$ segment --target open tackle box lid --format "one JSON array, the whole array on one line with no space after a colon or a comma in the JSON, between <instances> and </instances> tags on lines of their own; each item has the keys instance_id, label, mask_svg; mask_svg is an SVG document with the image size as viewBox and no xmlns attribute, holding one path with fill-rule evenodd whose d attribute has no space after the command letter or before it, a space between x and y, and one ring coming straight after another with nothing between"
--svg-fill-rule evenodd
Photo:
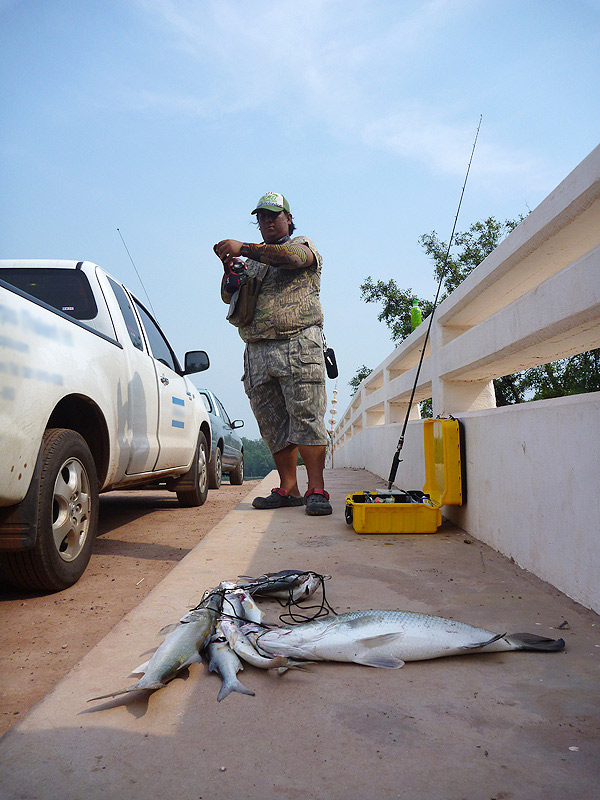
<instances>
[{"instance_id":1,"label":"open tackle box lid","mask_svg":"<svg viewBox=\"0 0 600 800\"><path fill-rule=\"evenodd\" d=\"M441 509L442 505L462 505L463 494L460 443L460 425L458 419L428 419L423 421L425 480L423 490L367 491L349 494L346 498L345 514L346 522L352 525L357 533L425 533L436 532L442 521Z\"/></svg>"}]
</instances>

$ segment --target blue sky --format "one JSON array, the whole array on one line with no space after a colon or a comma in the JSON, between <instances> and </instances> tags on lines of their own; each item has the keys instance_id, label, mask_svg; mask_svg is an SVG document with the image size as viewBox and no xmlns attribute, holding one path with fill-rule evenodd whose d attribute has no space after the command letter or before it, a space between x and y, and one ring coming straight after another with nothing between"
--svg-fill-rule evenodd
<instances>
[{"instance_id":1,"label":"blue sky","mask_svg":"<svg viewBox=\"0 0 600 800\"><path fill-rule=\"evenodd\" d=\"M243 345L219 298L221 267L211 248L221 238L257 241L250 212L261 193L271 189L287 195L299 232L312 237L324 258L322 289L326 335L339 360L338 411L342 414L350 399L348 383L360 365L377 366L392 349L388 328L377 320L378 307L361 302L359 286L367 275L395 281L433 299L432 266L418 244L419 235L434 230L446 241L451 230L478 121L483 121L457 229L484 217L513 218L534 208L600 141L600 2L596 0L276 0L0 0L0 258L84 258L98 263L147 300L116 229L121 229L157 317L181 359L186 349L206 348L213 366L197 380L219 394L231 416L246 419L245 436L259 437L241 382Z\"/></svg>"}]
</instances>

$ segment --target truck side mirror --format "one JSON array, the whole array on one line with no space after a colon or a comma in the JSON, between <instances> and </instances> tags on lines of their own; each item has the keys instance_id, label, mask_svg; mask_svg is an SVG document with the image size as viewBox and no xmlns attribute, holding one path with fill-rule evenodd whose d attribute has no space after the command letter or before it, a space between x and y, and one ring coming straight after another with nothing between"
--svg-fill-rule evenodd
<instances>
[{"instance_id":1,"label":"truck side mirror","mask_svg":"<svg viewBox=\"0 0 600 800\"><path fill-rule=\"evenodd\" d=\"M208 369L210 365L208 354L204 351L200 350L198 351L190 351L185 354L185 360L184 375L196 373L204 371Z\"/></svg>"}]
</instances>

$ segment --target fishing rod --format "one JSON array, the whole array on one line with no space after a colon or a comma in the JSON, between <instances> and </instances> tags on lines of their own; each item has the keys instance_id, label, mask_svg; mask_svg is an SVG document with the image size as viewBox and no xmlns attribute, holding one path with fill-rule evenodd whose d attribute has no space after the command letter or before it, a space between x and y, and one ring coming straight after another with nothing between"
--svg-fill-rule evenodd
<instances>
[{"instance_id":1,"label":"fishing rod","mask_svg":"<svg viewBox=\"0 0 600 800\"><path fill-rule=\"evenodd\" d=\"M141 285L143 289L149 304L151 311L156 320L156 314L154 310L147 291L135 264L132 257L119 228L117 228L117 232L118 232L127 253L137 275Z\"/></svg>"},{"instance_id":2,"label":"fishing rod","mask_svg":"<svg viewBox=\"0 0 600 800\"><path fill-rule=\"evenodd\" d=\"M400 461L400 453L403 447L405 434L414 397L416 390L423 360L431 329L434 314L437 304L443 281L460 211L481 125L482 115L480 117L475 136L458 205L450 238L443 263L432 310L430 316L413 386L401 433L393 459L388 480L388 491L390 490L395 479Z\"/></svg>"}]
</instances>

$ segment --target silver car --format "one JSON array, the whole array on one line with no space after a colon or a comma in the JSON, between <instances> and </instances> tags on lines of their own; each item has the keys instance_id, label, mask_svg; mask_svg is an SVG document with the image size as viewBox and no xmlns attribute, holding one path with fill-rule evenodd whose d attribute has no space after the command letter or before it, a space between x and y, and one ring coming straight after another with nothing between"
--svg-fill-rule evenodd
<instances>
[{"instance_id":1,"label":"silver car","mask_svg":"<svg viewBox=\"0 0 600 800\"><path fill-rule=\"evenodd\" d=\"M240 428L244 425L243 420L230 421L229 417L221 402L210 390L204 388L199 391L208 411L212 433L212 444L208 472L209 488L218 489L221 485L223 473L229 474L230 484L241 485L244 479L244 468L243 445L242 441L235 429Z\"/></svg>"}]
</instances>

